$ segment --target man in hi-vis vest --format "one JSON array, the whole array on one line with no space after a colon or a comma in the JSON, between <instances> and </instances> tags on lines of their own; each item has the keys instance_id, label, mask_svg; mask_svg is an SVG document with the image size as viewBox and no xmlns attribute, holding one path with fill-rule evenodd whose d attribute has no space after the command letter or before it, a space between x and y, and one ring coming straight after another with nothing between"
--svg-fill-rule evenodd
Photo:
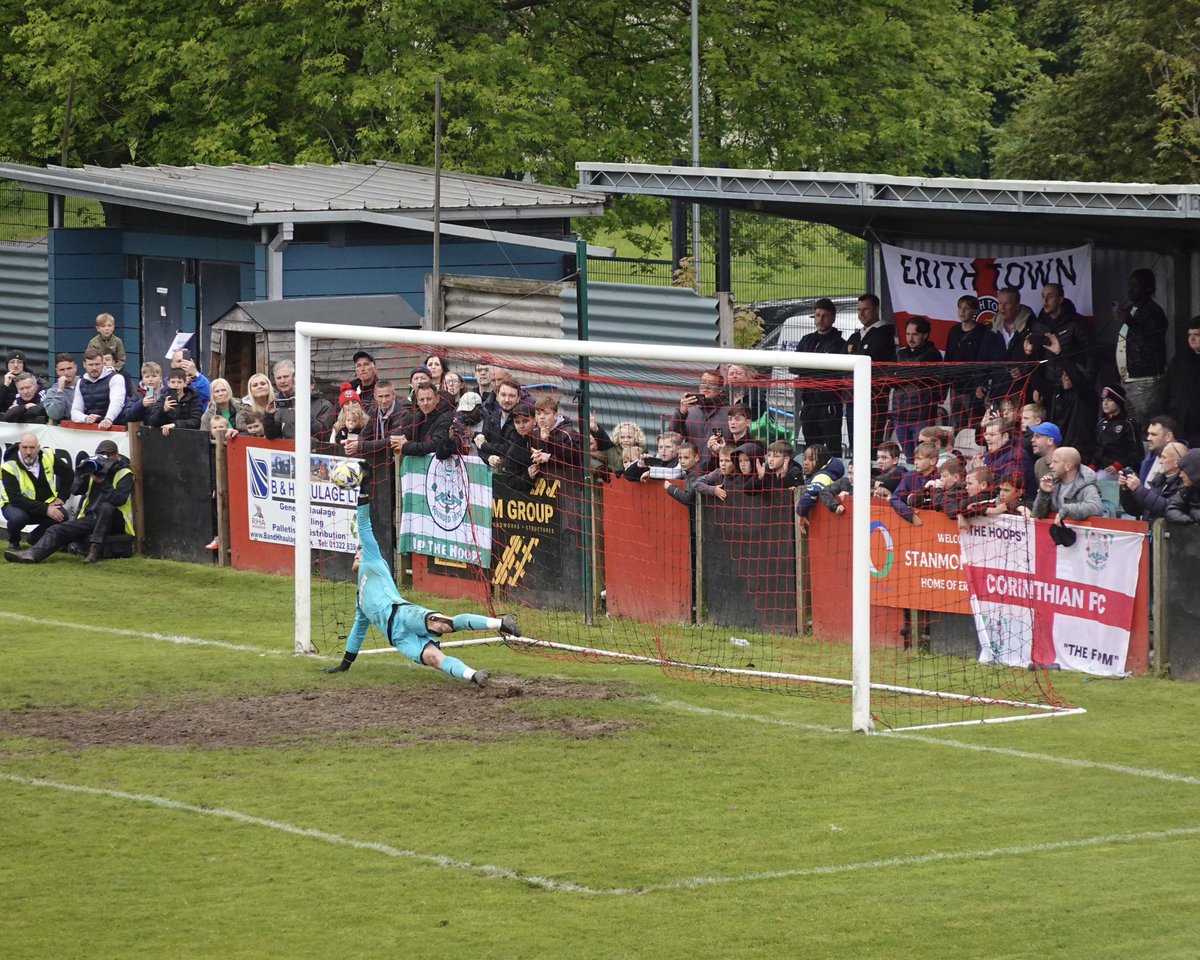
<instances>
[{"instance_id":1,"label":"man in hi-vis vest","mask_svg":"<svg viewBox=\"0 0 1200 960\"><path fill-rule=\"evenodd\" d=\"M82 494L79 512L76 518L51 527L37 543L23 551L7 550L4 558L11 562L38 563L69 544L87 539L90 545L84 562L90 564L101 561L101 549L105 536L115 533L134 534L131 496L134 488L134 477L127 459L121 456L115 443L106 439L99 442L95 457L79 464L71 494Z\"/></svg>"},{"instance_id":2,"label":"man in hi-vis vest","mask_svg":"<svg viewBox=\"0 0 1200 960\"><path fill-rule=\"evenodd\" d=\"M16 453L0 465L0 507L7 529L10 549L19 550L23 528L32 523L35 527L28 539L31 544L37 542L50 527L68 520L64 500L71 487L74 474L68 458L48 448L42 449L36 435L29 433L21 437Z\"/></svg>"}]
</instances>

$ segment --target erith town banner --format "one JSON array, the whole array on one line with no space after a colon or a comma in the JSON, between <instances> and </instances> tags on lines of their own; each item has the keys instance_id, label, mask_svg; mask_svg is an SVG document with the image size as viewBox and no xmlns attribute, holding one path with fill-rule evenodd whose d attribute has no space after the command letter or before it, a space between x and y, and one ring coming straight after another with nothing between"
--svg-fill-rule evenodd
<instances>
[{"instance_id":1,"label":"erith town banner","mask_svg":"<svg viewBox=\"0 0 1200 960\"><path fill-rule=\"evenodd\" d=\"M422 457L404 457L402 463L402 516L398 549L402 553L417 553L441 559L491 568L492 494L491 471L477 457L452 456L444 461L429 455Z\"/></svg>"},{"instance_id":2,"label":"erith town banner","mask_svg":"<svg viewBox=\"0 0 1200 960\"><path fill-rule=\"evenodd\" d=\"M981 301L980 322L990 322L996 315L998 290L1012 286L1021 291L1022 302L1036 312L1041 309L1041 287L1052 281L1062 285L1065 297L1072 301L1077 312L1086 317L1092 316L1091 273L1091 249L1087 246L1051 252L1005 257L962 258L911 250L884 244L882 248L893 313L899 329L910 317L921 316L935 320L958 322L957 300L964 295L973 295Z\"/></svg>"},{"instance_id":3,"label":"erith town banner","mask_svg":"<svg viewBox=\"0 0 1200 960\"><path fill-rule=\"evenodd\" d=\"M1011 515L973 521L959 532L962 559L981 647L980 661L1024 667L1034 663L1100 675L1125 675L1143 538L1143 534L1078 526L1073 546L1057 546L1049 535L1051 523Z\"/></svg>"}]
</instances>

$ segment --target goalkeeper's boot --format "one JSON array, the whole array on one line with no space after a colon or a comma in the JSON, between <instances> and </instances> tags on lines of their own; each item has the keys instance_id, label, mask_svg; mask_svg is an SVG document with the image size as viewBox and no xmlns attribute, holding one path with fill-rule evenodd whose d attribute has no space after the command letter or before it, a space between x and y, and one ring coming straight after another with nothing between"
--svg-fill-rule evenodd
<instances>
[{"instance_id":1,"label":"goalkeeper's boot","mask_svg":"<svg viewBox=\"0 0 1200 960\"><path fill-rule=\"evenodd\" d=\"M519 627L516 618L510 614L506 614L502 616L499 630L502 637L503 636L520 637L521 635Z\"/></svg>"},{"instance_id":2,"label":"goalkeeper's boot","mask_svg":"<svg viewBox=\"0 0 1200 960\"><path fill-rule=\"evenodd\" d=\"M480 688L485 688L490 677L490 672L486 670L476 670L470 681Z\"/></svg>"}]
</instances>

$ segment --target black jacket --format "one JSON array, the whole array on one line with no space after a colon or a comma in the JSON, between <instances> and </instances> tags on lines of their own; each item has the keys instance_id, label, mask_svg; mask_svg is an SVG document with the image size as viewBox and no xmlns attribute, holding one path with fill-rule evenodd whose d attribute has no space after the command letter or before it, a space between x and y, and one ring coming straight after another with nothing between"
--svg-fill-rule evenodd
<instances>
[{"instance_id":1,"label":"black jacket","mask_svg":"<svg viewBox=\"0 0 1200 960\"><path fill-rule=\"evenodd\" d=\"M1128 377L1156 376L1166 371L1167 359L1166 338L1169 324L1165 313L1159 304L1151 300L1137 307L1130 304L1125 307L1130 316L1126 338L1126 360Z\"/></svg>"},{"instance_id":2,"label":"black jacket","mask_svg":"<svg viewBox=\"0 0 1200 960\"><path fill-rule=\"evenodd\" d=\"M168 424L173 424L178 428L199 429L203 413L203 405L199 395L191 386L185 386L181 396L171 411L166 411L166 398L174 395L172 391L168 390L164 392L162 400L151 408L144 421L148 427L158 428Z\"/></svg>"}]
</instances>

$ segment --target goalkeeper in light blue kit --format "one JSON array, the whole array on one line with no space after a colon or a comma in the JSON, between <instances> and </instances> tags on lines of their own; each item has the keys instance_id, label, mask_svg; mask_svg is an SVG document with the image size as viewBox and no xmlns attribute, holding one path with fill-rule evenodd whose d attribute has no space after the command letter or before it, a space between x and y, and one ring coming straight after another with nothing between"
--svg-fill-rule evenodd
<instances>
[{"instance_id":1,"label":"goalkeeper in light blue kit","mask_svg":"<svg viewBox=\"0 0 1200 960\"><path fill-rule=\"evenodd\" d=\"M361 546L353 565L357 580L357 602L355 619L348 638L342 662L324 672L334 674L349 670L357 656L369 625L374 625L400 653L417 663L430 666L454 677L484 688L490 675L487 670L474 670L457 658L443 654L439 645L440 636L462 630L498 630L502 636L520 636L518 625L512 614L494 618L473 614L460 614L452 618L405 601L397 589L390 570L381 554L372 529L369 505L369 468L364 464L357 509L357 521Z\"/></svg>"}]
</instances>

